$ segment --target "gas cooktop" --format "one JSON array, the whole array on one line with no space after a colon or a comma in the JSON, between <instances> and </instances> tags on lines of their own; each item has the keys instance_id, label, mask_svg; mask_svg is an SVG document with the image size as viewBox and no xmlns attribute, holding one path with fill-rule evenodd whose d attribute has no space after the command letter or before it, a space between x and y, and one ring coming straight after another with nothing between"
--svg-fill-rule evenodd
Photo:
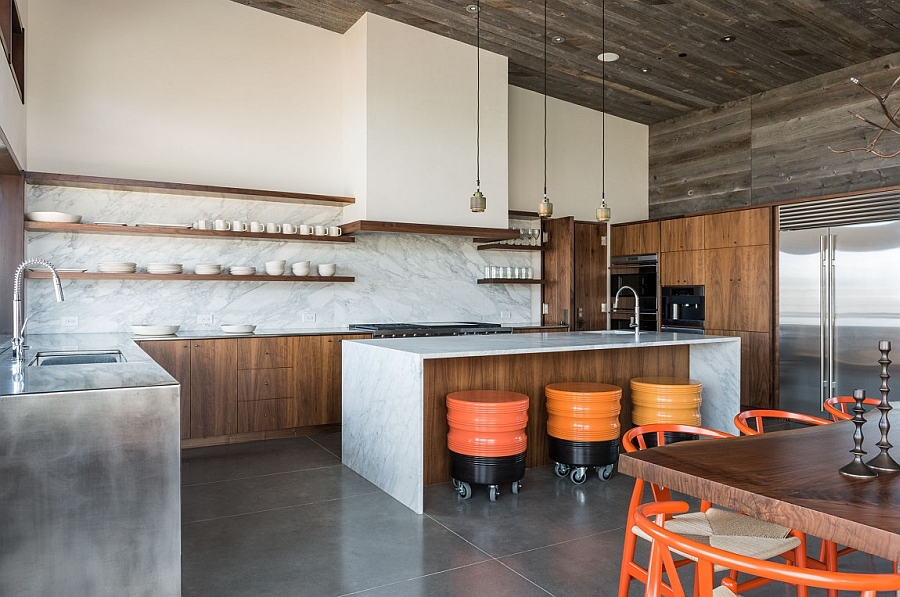
<instances>
[{"instance_id":1,"label":"gas cooktop","mask_svg":"<svg viewBox=\"0 0 900 597\"><path fill-rule=\"evenodd\" d=\"M495 323L477 322L423 322L419 323L376 323L350 324L349 329L353 331L368 331L373 333L373 337L411 337L428 336L509 333L513 332L511 328L507 328Z\"/></svg>"}]
</instances>

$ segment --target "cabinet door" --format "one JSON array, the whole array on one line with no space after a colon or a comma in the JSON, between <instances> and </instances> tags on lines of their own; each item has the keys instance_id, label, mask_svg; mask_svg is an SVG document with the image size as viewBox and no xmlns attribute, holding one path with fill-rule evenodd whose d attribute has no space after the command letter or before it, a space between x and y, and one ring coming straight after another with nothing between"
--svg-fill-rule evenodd
<instances>
[{"instance_id":1,"label":"cabinet door","mask_svg":"<svg viewBox=\"0 0 900 597\"><path fill-rule=\"evenodd\" d=\"M146 341L138 342L139 346L158 364L180 383L180 413L181 439L187 439L191 437L191 345L190 341L161 340L159 341Z\"/></svg>"},{"instance_id":2,"label":"cabinet door","mask_svg":"<svg viewBox=\"0 0 900 597\"><path fill-rule=\"evenodd\" d=\"M710 250L705 251L705 267L706 326L710 329L727 329L741 331L771 332L773 300L771 286L771 247L764 245Z\"/></svg>"},{"instance_id":3,"label":"cabinet door","mask_svg":"<svg viewBox=\"0 0 900 597\"><path fill-rule=\"evenodd\" d=\"M238 339L226 339L224 340L197 340L191 342L191 437L196 438L232 434L237 432L237 400L238 388L237 371Z\"/></svg>"},{"instance_id":4,"label":"cabinet door","mask_svg":"<svg viewBox=\"0 0 900 597\"><path fill-rule=\"evenodd\" d=\"M771 208L756 208L750 209L726 212L704 216L704 241L706 249L722 248L738 246L771 245L772 231Z\"/></svg>"},{"instance_id":5,"label":"cabinet door","mask_svg":"<svg viewBox=\"0 0 900 597\"><path fill-rule=\"evenodd\" d=\"M292 398L295 390L294 367L283 367L279 368L255 369L238 369L238 401L248 401L265 400L279 398Z\"/></svg>"},{"instance_id":6,"label":"cabinet door","mask_svg":"<svg viewBox=\"0 0 900 597\"><path fill-rule=\"evenodd\" d=\"M238 403L238 433L269 431L297 427L297 402L291 398L282 398Z\"/></svg>"},{"instance_id":7,"label":"cabinet door","mask_svg":"<svg viewBox=\"0 0 900 597\"><path fill-rule=\"evenodd\" d=\"M617 225L611 227L611 246L612 256L654 254L659 252L660 232L659 221Z\"/></svg>"},{"instance_id":8,"label":"cabinet door","mask_svg":"<svg viewBox=\"0 0 900 597\"><path fill-rule=\"evenodd\" d=\"M542 261L542 277L546 282L541 287L541 299L543 304L547 306L547 312L542 314L541 323L545 325L563 325L568 328L573 320L574 301L574 234L575 226L573 217L567 217L542 221L542 228L547 236L547 241L543 244Z\"/></svg>"},{"instance_id":9,"label":"cabinet door","mask_svg":"<svg viewBox=\"0 0 900 597\"><path fill-rule=\"evenodd\" d=\"M303 336L295 338L296 362L295 366L297 385L295 396L298 402L298 426L334 424L340 424L342 419L341 402L341 344L344 340L359 339L370 339L371 335L324 335L322 336Z\"/></svg>"},{"instance_id":10,"label":"cabinet door","mask_svg":"<svg viewBox=\"0 0 900 597\"><path fill-rule=\"evenodd\" d=\"M606 315L601 306L606 300L607 270L606 247L603 241L607 225L598 223L575 222L575 265L574 269L575 297L575 331L585 331L606 329Z\"/></svg>"},{"instance_id":11,"label":"cabinet door","mask_svg":"<svg viewBox=\"0 0 900 597\"><path fill-rule=\"evenodd\" d=\"M660 221L660 252L695 250L702 250L704 246L704 216L695 216L691 217L681 218Z\"/></svg>"},{"instance_id":12,"label":"cabinet door","mask_svg":"<svg viewBox=\"0 0 900 597\"><path fill-rule=\"evenodd\" d=\"M238 369L245 369L291 367L293 362L292 351L293 343L291 337L267 337L263 338L247 338L237 339L239 351L238 362Z\"/></svg>"},{"instance_id":13,"label":"cabinet door","mask_svg":"<svg viewBox=\"0 0 900 597\"><path fill-rule=\"evenodd\" d=\"M659 266L660 270L660 286L704 285L704 250L667 252L660 254Z\"/></svg>"},{"instance_id":14,"label":"cabinet door","mask_svg":"<svg viewBox=\"0 0 900 597\"><path fill-rule=\"evenodd\" d=\"M741 396L740 401L742 405L755 408L779 408L775 395L772 337L770 333L707 329L707 334L713 335L741 337Z\"/></svg>"}]
</instances>

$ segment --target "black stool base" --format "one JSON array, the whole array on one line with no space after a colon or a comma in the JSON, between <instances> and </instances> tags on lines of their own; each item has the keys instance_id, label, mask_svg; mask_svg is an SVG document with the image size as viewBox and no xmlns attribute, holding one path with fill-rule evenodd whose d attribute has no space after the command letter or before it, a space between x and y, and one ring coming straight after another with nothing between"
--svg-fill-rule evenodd
<instances>
[{"instance_id":1,"label":"black stool base","mask_svg":"<svg viewBox=\"0 0 900 597\"><path fill-rule=\"evenodd\" d=\"M497 457L469 456L450 451L450 474L453 479L471 484L496 485L515 482L521 480L525 473L525 452L517 455Z\"/></svg>"},{"instance_id":2,"label":"black stool base","mask_svg":"<svg viewBox=\"0 0 900 597\"><path fill-rule=\"evenodd\" d=\"M549 435L549 456L554 462L561 463L576 467L599 467L613 464L618 461L619 449L619 439L605 441L587 442L579 442L560 439Z\"/></svg>"}]
</instances>

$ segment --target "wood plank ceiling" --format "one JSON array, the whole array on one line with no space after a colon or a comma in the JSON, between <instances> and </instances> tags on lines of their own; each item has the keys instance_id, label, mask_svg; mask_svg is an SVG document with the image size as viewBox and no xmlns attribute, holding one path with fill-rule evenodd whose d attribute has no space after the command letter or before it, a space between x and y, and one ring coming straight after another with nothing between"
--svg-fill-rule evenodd
<instances>
[{"instance_id":1,"label":"wood plank ceiling","mask_svg":"<svg viewBox=\"0 0 900 597\"><path fill-rule=\"evenodd\" d=\"M632 121L652 124L900 51L900 0L606 0L606 50L618 53L622 59L606 65L606 112ZM233 0L240 3L343 34L367 11L475 46L475 17L464 8L474 0ZM548 0L548 35L563 35L565 42L549 45L547 95L595 109L601 107L601 63L596 59L601 50L601 0ZM482 0L481 47L509 57L509 83L543 93L543 0ZM721 41L730 34L735 41Z\"/></svg>"}]
</instances>

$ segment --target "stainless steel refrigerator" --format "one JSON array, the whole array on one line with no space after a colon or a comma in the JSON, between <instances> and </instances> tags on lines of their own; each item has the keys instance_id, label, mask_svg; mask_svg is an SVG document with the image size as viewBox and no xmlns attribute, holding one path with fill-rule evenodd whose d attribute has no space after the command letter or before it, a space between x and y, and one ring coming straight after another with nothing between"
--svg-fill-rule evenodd
<instances>
[{"instance_id":1,"label":"stainless steel refrigerator","mask_svg":"<svg viewBox=\"0 0 900 597\"><path fill-rule=\"evenodd\" d=\"M865 389L868 397L880 397L879 339L892 341L894 367L893 376L900 376L900 198L895 194L874 194L779 207L779 318L780 408L821 416L823 401L831 396L849 396L857 388ZM894 392L892 402L900 403L900 392Z\"/></svg>"}]
</instances>

